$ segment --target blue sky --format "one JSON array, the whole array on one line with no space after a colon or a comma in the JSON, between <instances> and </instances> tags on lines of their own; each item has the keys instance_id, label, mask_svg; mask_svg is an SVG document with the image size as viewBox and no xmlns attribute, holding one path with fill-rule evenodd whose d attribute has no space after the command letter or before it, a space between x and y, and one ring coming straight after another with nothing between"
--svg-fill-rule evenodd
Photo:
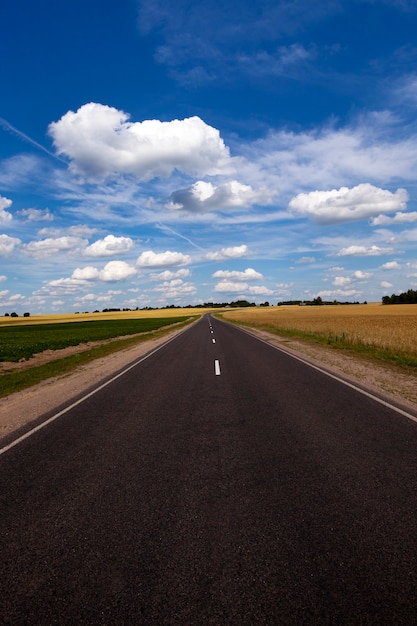
<instances>
[{"instance_id":1,"label":"blue sky","mask_svg":"<svg viewBox=\"0 0 417 626\"><path fill-rule=\"evenodd\" d=\"M382 296L417 287L417 0L236 1L228 0L71 0L21 0L3 3L1 10L3 55L0 70L0 312L45 313L233 301L242 297L257 303L316 298L345 301L380 301Z\"/></svg>"}]
</instances>

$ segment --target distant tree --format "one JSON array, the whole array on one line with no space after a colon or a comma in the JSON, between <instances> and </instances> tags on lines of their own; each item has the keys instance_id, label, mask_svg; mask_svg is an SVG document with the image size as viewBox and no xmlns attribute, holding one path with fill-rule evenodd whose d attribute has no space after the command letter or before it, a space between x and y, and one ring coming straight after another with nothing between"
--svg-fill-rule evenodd
<instances>
[{"instance_id":1,"label":"distant tree","mask_svg":"<svg viewBox=\"0 0 417 626\"><path fill-rule=\"evenodd\" d=\"M26 312L22 315L25 317L30 317L30 313L28 312Z\"/></svg>"},{"instance_id":2,"label":"distant tree","mask_svg":"<svg viewBox=\"0 0 417 626\"><path fill-rule=\"evenodd\" d=\"M410 289L406 292L402 292L400 295L394 294L390 296L382 296L382 304L417 304L417 291Z\"/></svg>"},{"instance_id":3,"label":"distant tree","mask_svg":"<svg viewBox=\"0 0 417 626\"><path fill-rule=\"evenodd\" d=\"M18 317L18 314L16 312L12 312L11 315L11 317Z\"/></svg>"},{"instance_id":4,"label":"distant tree","mask_svg":"<svg viewBox=\"0 0 417 626\"><path fill-rule=\"evenodd\" d=\"M312 304L316 306L319 306L323 305L323 302L321 297L319 295L318 297L313 299Z\"/></svg>"},{"instance_id":5,"label":"distant tree","mask_svg":"<svg viewBox=\"0 0 417 626\"><path fill-rule=\"evenodd\" d=\"M5 317L9 317L11 315L9 313L5 313Z\"/></svg>"}]
</instances>

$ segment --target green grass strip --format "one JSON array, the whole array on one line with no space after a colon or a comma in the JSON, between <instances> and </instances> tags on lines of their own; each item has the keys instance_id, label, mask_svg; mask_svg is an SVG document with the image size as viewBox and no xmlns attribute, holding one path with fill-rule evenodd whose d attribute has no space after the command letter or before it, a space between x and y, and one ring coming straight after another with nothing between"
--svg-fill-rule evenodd
<instances>
[{"instance_id":1,"label":"green grass strip","mask_svg":"<svg viewBox=\"0 0 417 626\"><path fill-rule=\"evenodd\" d=\"M170 319L170 327L162 328L158 330L139 334L133 337L122 339L117 339L113 341L87 349L84 351L46 363L42 365L30 367L23 370L0 373L0 398L22 390L28 388L52 377L65 375L70 373L80 366L88 363L96 359L107 356L111 354L151 339L156 339L162 337L172 330L172 324ZM181 329L196 319L196 316L175 324L176 329Z\"/></svg>"}]
</instances>

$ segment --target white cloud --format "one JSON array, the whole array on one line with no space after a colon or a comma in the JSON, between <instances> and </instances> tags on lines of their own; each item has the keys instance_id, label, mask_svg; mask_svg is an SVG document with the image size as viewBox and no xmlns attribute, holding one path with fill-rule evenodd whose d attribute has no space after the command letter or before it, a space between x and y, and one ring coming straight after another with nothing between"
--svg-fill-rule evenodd
<instances>
[{"instance_id":1,"label":"white cloud","mask_svg":"<svg viewBox=\"0 0 417 626\"><path fill-rule=\"evenodd\" d=\"M25 251L31 256L38 258L45 258L63 252L75 252L85 248L87 241L78 237L66 236L55 238L47 238L42 240L30 242L24 246Z\"/></svg>"},{"instance_id":2,"label":"white cloud","mask_svg":"<svg viewBox=\"0 0 417 626\"><path fill-rule=\"evenodd\" d=\"M251 286L244 282L243 283L240 278L236 281L232 280L222 280L215 285L214 291L218 293L227 293L242 294L246 293L252 295L272 295L273 291L264 286Z\"/></svg>"},{"instance_id":3,"label":"white cloud","mask_svg":"<svg viewBox=\"0 0 417 626\"><path fill-rule=\"evenodd\" d=\"M192 274L189 269L181 269L176 271L166 270L157 274L151 274L150 276L151 280L156 280L167 281L172 280L178 278L184 278L188 277Z\"/></svg>"},{"instance_id":4,"label":"white cloud","mask_svg":"<svg viewBox=\"0 0 417 626\"><path fill-rule=\"evenodd\" d=\"M132 248L134 244L132 239L128 237L116 237L113 235L107 235L104 239L98 240L86 248L84 252L85 256L100 257L104 257L127 253Z\"/></svg>"},{"instance_id":5,"label":"white cloud","mask_svg":"<svg viewBox=\"0 0 417 626\"><path fill-rule=\"evenodd\" d=\"M120 174L133 175L144 181L159 177L169 177L175 169L190 174L214 175L219 173L229 158L229 151L221 138L218 130L206 124L198 117L162 122L158 120L146 120L142 122L130 122L128 114L111 107L97 103L90 103L82 106L75 112L69 111L59 121L50 124L49 133L52 137L58 154L69 156L72 171L86 175L104 177Z\"/></svg>"},{"instance_id":6,"label":"white cloud","mask_svg":"<svg viewBox=\"0 0 417 626\"><path fill-rule=\"evenodd\" d=\"M336 286L343 287L341 286L349 285L352 281L353 280L349 277L336 276L333 281L333 284Z\"/></svg>"},{"instance_id":7,"label":"white cloud","mask_svg":"<svg viewBox=\"0 0 417 626\"><path fill-rule=\"evenodd\" d=\"M356 270L349 276L335 276L333 281L333 285L340 287L345 287L354 283L362 282L370 278L373 275L369 272L365 272L361 270Z\"/></svg>"},{"instance_id":8,"label":"white cloud","mask_svg":"<svg viewBox=\"0 0 417 626\"><path fill-rule=\"evenodd\" d=\"M26 217L27 221L31 222L38 221L53 221L54 217L47 207L45 210L30 208L27 209L23 209L18 212L19 215Z\"/></svg>"},{"instance_id":9,"label":"white cloud","mask_svg":"<svg viewBox=\"0 0 417 626\"><path fill-rule=\"evenodd\" d=\"M105 282L115 282L127 279L133 276L137 273L136 269L124 261L110 261L100 270L97 268L91 266L87 266L83 268L76 268L72 274L71 278L77 281L88 281L97 280Z\"/></svg>"},{"instance_id":10,"label":"white cloud","mask_svg":"<svg viewBox=\"0 0 417 626\"><path fill-rule=\"evenodd\" d=\"M357 280L365 280L369 279L372 275L373 274L369 272L365 272L361 270L357 270L353 272L353 278Z\"/></svg>"},{"instance_id":11,"label":"white cloud","mask_svg":"<svg viewBox=\"0 0 417 626\"><path fill-rule=\"evenodd\" d=\"M88 238L96 232L96 229L93 228L84 224L78 224L65 228L43 228L38 231L39 236L47 238L49 237L54 238L65 236L69 236L81 238Z\"/></svg>"},{"instance_id":12,"label":"white cloud","mask_svg":"<svg viewBox=\"0 0 417 626\"><path fill-rule=\"evenodd\" d=\"M283 131L271 132L263 138L247 144L238 146L242 158L239 164L239 175L245 182L258 187L263 185L270 189L279 189L281 196L288 194L294 195L294 190L328 189L330 187L353 186L364 180L377 185L397 184L398 180L414 182L417 165L417 147L416 136L410 133L405 139L397 139L395 133L398 129L391 117L372 113L360 119L355 126L340 128L329 127L319 128L313 131L299 133Z\"/></svg>"},{"instance_id":13,"label":"white cloud","mask_svg":"<svg viewBox=\"0 0 417 626\"><path fill-rule=\"evenodd\" d=\"M394 250L391 248L382 248L376 245L368 246L356 245L352 245L341 249L335 256L379 256L385 254L391 254Z\"/></svg>"},{"instance_id":14,"label":"white cloud","mask_svg":"<svg viewBox=\"0 0 417 626\"><path fill-rule=\"evenodd\" d=\"M109 261L100 272L100 280L107 282L110 282L124 280L133 276L136 274L136 269L127 263L123 261Z\"/></svg>"},{"instance_id":15,"label":"white cloud","mask_svg":"<svg viewBox=\"0 0 417 626\"><path fill-rule=\"evenodd\" d=\"M226 293L242 293L248 289L248 284L243 282L236 282L223 280L218 283L214 288L215 292Z\"/></svg>"},{"instance_id":16,"label":"white cloud","mask_svg":"<svg viewBox=\"0 0 417 626\"><path fill-rule=\"evenodd\" d=\"M207 253L206 257L208 260L219 261L230 259L245 257L248 253L248 247L244 244L240 246L227 247L223 248L219 251Z\"/></svg>"},{"instance_id":17,"label":"white cloud","mask_svg":"<svg viewBox=\"0 0 417 626\"><path fill-rule=\"evenodd\" d=\"M312 217L314 221L323 224L328 224L366 219L384 213L397 211L406 207L408 195L404 189L399 189L394 193L374 186L368 183L364 183L350 189L346 187L329 191L317 191L299 194L289 202L289 209L295 215Z\"/></svg>"},{"instance_id":18,"label":"white cloud","mask_svg":"<svg viewBox=\"0 0 417 626\"><path fill-rule=\"evenodd\" d=\"M315 296L318 297L329 299L343 298L358 297L361 292L356 290L357 289L343 289L329 290L319 291Z\"/></svg>"},{"instance_id":19,"label":"white cloud","mask_svg":"<svg viewBox=\"0 0 417 626\"><path fill-rule=\"evenodd\" d=\"M6 209L10 207L12 205L12 201L4 197L0 196L0 222L5 223L6 223L12 220L12 214L7 211Z\"/></svg>"},{"instance_id":20,"label":"white cloud","mask_svg":"<svg viewBox=\"0 0 417 626\"><path fill-rule=\"evenodd\" d=\"M209 182L198 181L188 188L179 190L172 193L169 208L180 209L190 212L199 213L210 211L223 210L237 208L245 208L255 204L259 204L266 205L271 203L273 198L276 194L268 191L264 188L258 191L253 190L251 186L243 184L235 180L232 180L216 186Z\"/></svg>"},{"instance_id":21,"label":"white cloud","mask_svg":"<svg viewBox=\"0 0 417 626\"><path fill-rule=\"evenodd\" d=\"M264 286L251 286L249 287L248 288L248 292L252 295L273 295L274 292Z\"/></svg>"},{"instance_id":22,"label":"white cloud","mask_svg":"<svg viewBox=\"0 0 417 626\"><path fill-rule=\"evenodd\" d=\"M77 268L74 270L71 278L80 281L87 281L99 279L100 271L98 268L91 266L86 266L82 268Z\"/></svg>"},{"instance_id":23,"label":"white cloud","mask_svg":"<svg viewBox=\"0 0 417 626\"><path fill-rule=\"evenodd\" d=\"M191 283L184 282L180 279L175 279L170 281L166 281L160 285L154 288L154 292L158 292L163 294L164 298L175 300L185 297L193 296L196 292L196 287Z\"/></svg>"},{"instance_id":24,"label":"white cloud","mask_svg":"<svg viewBox=\"0 0 417 626\"><path fill-rule=\"evenodd\" d=\"M412 212L397 212L395 216L391 217L383 215L379 215L371 220L371 225L376 226L394 224L403 224L417 222L417 210Z\"/></svg>"},{"instance_id":25,"label":"white cloud","mask_svg":"<svg viewBox=\"0 0 417 626\"><path fill-rule=\"evenodd\" d=\"M11 237L5 234L0 234L0 256L9 256L14 251L16 247L20 246L22 243L20 239Z\"/></svg>"},{"instance_id":26,"label":"white cloud","mask_svg":"<svg viewBox=\"0 0 417 626\"><path fill-rule=\"evenodd\" d=\"M145 251L137 258L137 267L149 268L172 267L186 265L191 263L191 256L178 252L167 251L160 253L156 253L152 251Z\"/></svg>"},{"instance_id":27,"label":"white cloud","mask_svg":"<svg viewBox=\"0 0 417 626\"><path fill-rule=\"evenodd\" d=\"M219 270L212 274L212 278L229 279L241 281L247 281L262 279L263 275L252 268L248 268L243 271L233 271Z\"/></svg>"},{"instance_id":28,"label":"white cloud","mask_svg":"<svg viewBox=\"0 0 417 626\"><path fill-rule=\"evenodd\" d=\"M383 289L384 288L388 289L393 287L393 284L389 282L385 281L381 281L380 285Z\"/></svg>"},{"instance_id":29,"label":"white cloud","mask_svg":"<svg viewBox=\"0 0 417 626\"><path fill-rule=\"evenodd\" d=\"M385 270L399 270L401 269L401 265L397 262L395 261L391 261L381 265L380 269Z\"/></svg>"},{"instance_id":30,"label":"white cloud","mask_svg":"<svg viewBox=\"0 0 417 626\"><path fill-rule=\"evenodd\" d=\"M7 280L7 276L3 275L0 275L0 282L5 282Z\"/></svg>"}]
</instances>

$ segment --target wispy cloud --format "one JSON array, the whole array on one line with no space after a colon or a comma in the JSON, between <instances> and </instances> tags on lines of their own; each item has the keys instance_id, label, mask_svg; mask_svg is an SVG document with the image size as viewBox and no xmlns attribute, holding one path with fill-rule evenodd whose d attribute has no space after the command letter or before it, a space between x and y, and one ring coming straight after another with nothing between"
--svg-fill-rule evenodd
<instances>
[{"instance_id":1,"label":"wispy cloud","mask_svg":"<svg viewBox=\"0 0 417 626\"><path fill-rule=\"evenodd\" d=\"M29 136L25 133L15 127L9 122L3 118L0 118L0 125L4 130L9 131L33 146L47 154L49 156L58 161L67 165L66 161L47 149L47 148L36 141Z\"/></svg>"}]
</instances>

